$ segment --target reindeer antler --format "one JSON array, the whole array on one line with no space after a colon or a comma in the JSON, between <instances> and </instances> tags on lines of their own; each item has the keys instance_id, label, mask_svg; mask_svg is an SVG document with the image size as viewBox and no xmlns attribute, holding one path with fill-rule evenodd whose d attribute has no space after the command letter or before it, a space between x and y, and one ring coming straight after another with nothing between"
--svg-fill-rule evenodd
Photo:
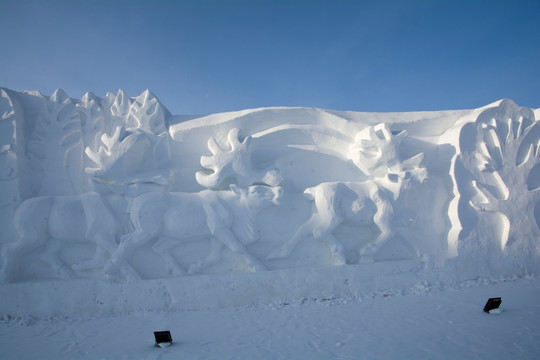
<instances>
[{"instance_id":1,"label":"reindeer antler","mask_svg":"<svg viewBox=\"0 0 540 360\"><path fill-rule=\"evenodd\" d=\"M375 126L370 126L356 135L355 141L350 147L349 159L367 176L382 177L386 176L388 167L392 166L399 162L398 155L398 149L402 138L406 136L406 131L402 131L396 135L392 134L389 128L386 124L382 123Z\"/></svg>"},{"instance_id":2,"label":"reindeer antler","mask_svg":"<svg viewBox=\"0 0 540 360\"><path fill-rule=\"evenodd\" d=\"M355 141L350 147L349 159L366 175L372 178L376 183L392 192L395 198L397 198L402 189L409 187L414 182L423 182L427 176L427 171L421 164L424 154L420 153L402 161L399 159L399 148L401 141L408 133L404 130L394 135L386 124L382 123L375 126L371 126L363 130L356 136Z\"/></svg>"},{"instance_id":3,"label":"reindeer antler","mask_svg":"<svg viewBox=\"0 0 540 360\"><path fill-rule=\"evenodd\" d=\"M95 168L85 167L85 172L91 175L96 175L109 165L113 163L121 156L122 152L118 151L122 143L121 138L125 135L125 131L121 126L117 126L112 136L108 136L107 134L103 134L100 138L103 144L99 148L97 152L89 147L85 148L85 153L92 161L99 166Z\"/></svg>"},{"instance_id":4,"label":"reindeer antler","mask_svg":"<svg viewBox=\"0 0 540 360\"><path fill-rule=\"evenodd\" d=\"M247 150L250 146L251 142L251 138L252 137L248 136L242 141L240 141L240 129L236 128L234 128L229 131L227 138L230 148L231 146L231 151L237 151L245 149Z\"/></svg>"},{"instance_id":5,"label":"reindeer antler","mask_svg":"<svg viewBox=\"0 0 540 360\"><path fill-rule=\"evenodd\" d=\"M223 179L228 176L245 175L249 172L251 165L251 137L249 136L240 141L240 129L234 128L229 131L227 135L227 143L225 147L221 146L215 137L208 139L208 147L213 156L201 156L200 162L204 170L196 173L196 179L202 186L209 187L214 187L219 186Z\"/></svg>"}]
</instances>

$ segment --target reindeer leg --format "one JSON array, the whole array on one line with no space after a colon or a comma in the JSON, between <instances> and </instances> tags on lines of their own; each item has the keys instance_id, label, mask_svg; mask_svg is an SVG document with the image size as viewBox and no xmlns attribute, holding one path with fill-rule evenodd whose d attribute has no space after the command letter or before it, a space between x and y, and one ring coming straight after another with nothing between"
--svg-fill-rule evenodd
<instances>
[{"instance_id":1,"label":"reindeer leg","mask_svg":"<svg viewBox=\"0 0 540 360\"><path fill-rule=\"evenodd\" d=\"M1 253L2 261L3 265L0 271L0 282L3 283L9 282L11 277L11 273L13 272L14 263L17 264L14 258L16 257L14 253L15 247L22 239L14 243L6 244L2 249Z\"/></svg>"},{"instance_id":2,"label":"reindeer leg","mask_svg":"<svg viewBox=\"0 0 540 360\"><path fill-rule=\"evenodd\" d=\"M223 228L216 231L214 235L220 242L226 246L235 253L241 255L253 272L254 271L260 271L266 269L262 262L248 252L241 243L237 240L235 236L229 228Z\"/></svg>"},{"instance_id":3,"label":"reindeer leg","mask_svg":"<svg viewBox=\"0 0 540 360\"><path fill-rule=\"evenodd\" d=\"M177 243L170 239L164 239L160 237L152 247L152 250L158 255L166 262L169 274L173 276L179 276L185 274L185 270L180 267L178 263L171 254L171 250L177 246Z\"/></svg>"},{"instance_id":4,"label":"reindeer leg","mask_svg":"<svg viewBox=\"0 0 540 360\"><path fill-rule=\"evenodd\" d=\"M40 253L40 258L48 264L61 278L65 279L70 278L73 274L71 268L64 263L59 257L59 253L61 249L61 243L57 239L51 239L47 244L45 251L41 255Z\"/></svg>"},{"instance_id":5,"label":"reindeer leg","mask_svg":"<svg viewBox=\"0 0 540 360\"><path fill-rule=\"evenodd\" d=\"M121 237L120 244L110 259L105 265L104 270L106 274L112 274L117 267L125 275L128 281L140 280L140 276L133 266L129 262L126 258L133 250L132 249L141 245L151 240L152 236L147 234L141 230L137 230L134 232Z\"/></svg>"},{"instance_id":6,"label":"reindeer leg","mask_svg":"<svg viewBox=\"0 0 540 360\"><path fill-rule=\"evenodd\" d=\"M331 234L331 232L327 232L324 237L317 238L315 239L319 240L329 247L331 254L334 259L333 266L340 266L346 264L346 260L345 251L343 246L340 241Z\"/></svg>"},{"instance_id":7,"label":"reindeer leg","mask_svg":"<svg viewBox=\"0 0 540 360\"><path fill-rule=\"evenodd\" d=\"M292 252L304 237L311 233L313 228L313 223L316 223L316 215L313 215L310 219L299 227L295 232L292 237L279 248L272 251L270 253L266 258L268 260L273 260L282 259L290 256Z\"/></svg>"},{"instance_id":8,"label":"reindeer leg","mask_svg":"<svg viewBox=\"0 0 540 360\"><path fill-rule=\"evenodd\" d=\"M360 263L374 263L374 257L384 244L386 244L392 235L390 224L393 217L393 207L390 201L389 201L384 197L380 196L379 198L373 199L377 205L377 211L374 216L374 222L380 230L380 234L375 241L360 250Z\"/></svg>"},{"instance_id":9,"label":"reindeer leg","mask_svg":"<svg viewBox=\"0 0 540 360\"><path fill-rule=\"evenodd\" d=\"M72 269L76 271L86 271L104 266L106 255L106 253L111 254L116 250L116 244L113 240L112 242L107 240L109 238L114 238L114 236L107 237L100 234L95 234L95 238L96 250L93 258L89 260L80 262L71 266Z\"/></svg>"},{"instance_id":10,"label":"reindeer leg","mask_svg":"<svg viewBox=\"0 0 540 360\"><path fill-rule=\"evenodd\" d=\"M213 264L218 262L219 258L220 258L221 250L224 246L222 242L213 237L212 237L210 241L210 249L208 255L204 259L200 260L193 264L189 266L188 273L191 274L198 273L203 269Z\"/></svg>"},{"instance_id":11,"label":"reindeer leg","mask_svg":"<svg viewBox=\"0 0 540 360\"><path fill-rule=\"evenodd\" d=\"M141 279L140 275L138 273L131 265L127 260L123 258L118 258L120 259L112 260L112 259L107 262L104 267L104 271L105 275L112 276L118 271L126 277L127 282L137 281Z\"/></svg>"},{"instance_id":12,"label":"reindeer leg","mask_svg":"<svg viewBox=\"0 0 540 360\"><path fill-rule=\"evenodd\" d=\"M338 266L346 264L345 250L341 242L336 238L332 234L336 227L342 223L342 217L338 215L334 212L332 217L326 217L324 222L314 222L313 235L314 239L320 241L324 244L329 248L330 252L334 259L333 265Z\"/></svg>"},{"instance_id":13,"label":"reindeer leg","mask_svg":"<svg viewBox=\"0 0 540 360\"><path fill-rule=\"evenodd\" d=\"M32 237L26 236L22 236L15 243L6 244L2 250L3 267L0 273L0 282L11 282L12 276L16 269L20 259L23 255L32 251L38 248L46 243L47 237L43 233L42 236Z\"/></svg>"},{"instance_id":14,"label":"reindeer leg","mask_svg":"<svg viewBox=\"0 0 540 360\"><path fill-rule=\"evenodd\" d=\"M82 272L97 268L104 265L105 259L105 250L96 244L96 249L94 257L90 260L82 261L72 265L71 267L74 271Z\"/></svg>"}]
</instances>

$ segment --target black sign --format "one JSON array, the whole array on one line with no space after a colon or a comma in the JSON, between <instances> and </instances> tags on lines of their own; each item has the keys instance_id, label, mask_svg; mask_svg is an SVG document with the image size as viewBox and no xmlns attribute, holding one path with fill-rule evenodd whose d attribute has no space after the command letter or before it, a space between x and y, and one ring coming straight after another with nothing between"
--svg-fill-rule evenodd
<instances>
[{"instance_id":1,"label":"black sign","mask_svg":"<svg viewBox=\"0 0 540 360\"><path fill-rule=\"evenodd\" d=\"M489 311L494 310L492 309L497 309L500 305L502 301L500 297L496 297L498 298L489 298L483 310L484 312L489 313Z\"/></svg>"}]
</instances>

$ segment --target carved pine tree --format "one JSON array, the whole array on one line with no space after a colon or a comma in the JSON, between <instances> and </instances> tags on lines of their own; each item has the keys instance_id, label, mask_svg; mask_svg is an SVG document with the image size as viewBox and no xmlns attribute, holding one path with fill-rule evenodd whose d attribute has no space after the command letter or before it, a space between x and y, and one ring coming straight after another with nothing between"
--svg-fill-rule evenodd
<instances>
[{"instance_id":1,"label":"carved pine tree","mask_svg":"<svg viewBox=\"0 0 540 360\"><path fill-rule=\"evenodd\" d=\"M99 99L91 92L87 92L76 105L76 108L80 118L83 137L82 140L84 150L85 148L98 149L100 142L100 137L103 133L106 125L104 108L100 104ZM83 184L85 191L90 191L89 182L89 178L84 172L83 174L84 179ZM83 156L82 163L82 167L85 168L93 164L87 156Z\"/></svg>"},{"instance_id":2,"label":"carved pine tree","mask_svg":"<svg viewBox=\"0 0 540 360\"><path fill-rule=\"evenodd\" d=\"M67 195L78 194L82 192L82 137L80 117L72 100L61 90L57 90L43 106L37 117L34 129L30 136L27 148L27 153L30 161L31 177L33 181L32 188L35 195Z\"/></svg>"},{"instance_id":3,"label":"carved pine tree","mask_svg":"<svg viewBox=\"0 0 540 360\"><path fill-rule=\"evenodd\" d=\"M167 131L166 120L169 115L170 115L168 111L150 91L146 90L138 97L134 101L129 110L126 122L126 129L130 131L139 130L152 134L161 135Z\"/></svg>"},{"instance_id":4,"label":"carved pine tree","mask_svg":"<svg viewBox=\"0 0 540 360\"><path fill-rule=\"evenodd\" d=\"M0 89L0 181L4 190L9 187L11 191L5 191L1 193L0 206L19 201L19 193L17 183L17 163L16 148L17 144L16 133L15 108L12 99L4 89Z\"/></svg>"},{"instance_id":5,"label":"carved pine tree","mask_svg":"<svg viewBox=\"0 0 540 360\"><path fill-rule=\"evenodd\" d=\"M88 92L81 98L80 102L77 103L76 108L79 113L83 135L83 143L84 147L90 146L88 147L94 148L98 146L100 137L104 130L105 122L105 115L103 107L100 105L99 100L92 92Z\"/></svg>"},{"instance_id":6,"label":"carved pine tree","mask_svg":"<svg viewBox=\"0 0 540 360\"><path fill-rule=\"evenodd\" d=\"M108 134L113 134L116 128L119 127L125 128L127 116L128 116L132 101L124 91L118 90L117 94L115 94L108 92L102 100L100 104L104 110L105 124L102 132Z\"/></svg>"}]
</instances>

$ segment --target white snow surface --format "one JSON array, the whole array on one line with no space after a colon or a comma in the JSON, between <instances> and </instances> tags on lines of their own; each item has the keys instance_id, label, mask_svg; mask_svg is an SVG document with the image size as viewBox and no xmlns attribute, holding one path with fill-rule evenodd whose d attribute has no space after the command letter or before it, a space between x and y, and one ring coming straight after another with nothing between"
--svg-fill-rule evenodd
<instances>
[{"instance_id":1,"label":"white snow surface","mask_svg":"<svg viewBox=\"0 0 540 360\"><path fill-rule=\"evenodd\" d=\"M406 291L391 289L357 298L346 297L330 298L307 298L289 302L260 303L249 306L217 309L174 312L168 311L141 311L108 315L100 314L73 314L69 316L40 318L25 316L0 321L0 347L4 359L271 359L536 359L540 352L540 305L537 300L540 293L540 282L536 277L482 280L442 284L418 279L417 284ZM157 348L153 342L153 331L170 330L174 342L171 347ZM482 308L488 297L502 296L501 313L483 313Z\"/></svg>"},{"instance_id":2,"label":"white snow surface","mask_svg":"<svg viewBox=\"0 0 540 360\"><path fill-rule=\"evenodd\" d=\"M173 359L408 358L444 359L461 358L535 358L539 356L540 224L539 109L523 108L507 98L477 109L399 113L360 113L307 108L265 108L202 116L172 115L149 90L134 98L121 91L101 98L91 93L74 100L60 90L49 96L0 88L0 350L3 358ZM171 330L174 342L172 347L154 348L152 331ZM486 314L481 310L489 297L503 297L501 312Z\"/></svg>"}]
</instances>

